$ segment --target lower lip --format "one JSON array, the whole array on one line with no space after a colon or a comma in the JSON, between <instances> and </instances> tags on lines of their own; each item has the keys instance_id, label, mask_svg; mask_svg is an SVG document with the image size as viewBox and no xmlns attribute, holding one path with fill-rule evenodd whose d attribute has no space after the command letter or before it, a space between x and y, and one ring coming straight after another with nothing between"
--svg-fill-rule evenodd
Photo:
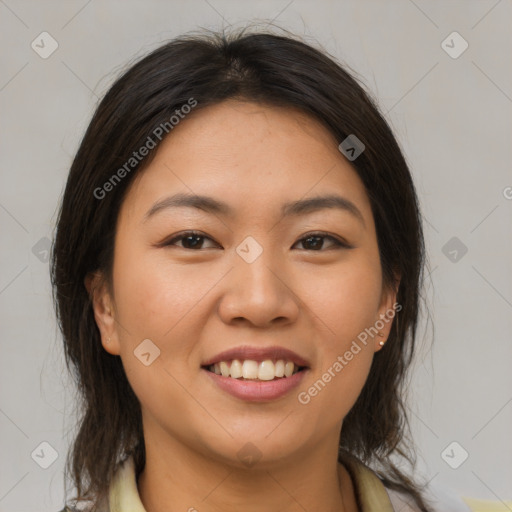
<instances>
[{"instance_id":1,"label":"lower lip","mask_svg":"<svg viewBox=\"0 0 512 512\"><path fill-rule=\"evenodd\" d=\"M202 371L206 372L213 382L223 390L235 397L246 401L257 402L263 402L277 399L287 394L299 385L308 369L300 371L289 377L280 378L269 381L259 381L241 380L216 374L202 368Z\"/></svg>"}]
</instances>

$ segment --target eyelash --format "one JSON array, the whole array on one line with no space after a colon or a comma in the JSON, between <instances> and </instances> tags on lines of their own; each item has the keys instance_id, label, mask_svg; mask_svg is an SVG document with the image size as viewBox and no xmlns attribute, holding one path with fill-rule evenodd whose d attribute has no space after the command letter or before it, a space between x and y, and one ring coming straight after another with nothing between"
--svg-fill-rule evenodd
<instances>
[{"instance_id":1,"label":"eyelash","mask_svg":"<svg viewBox=\"0 0 512 512\"><path fill-rule=\"evenodd\" d=\"M331 247L331 249L350 249L354 247L339 239L324 232L311 232L296 242L296 243L301 242L314 237L328 239L335 243L335 247ZM161 246L165 247L174 245L176 241L179 241L191 236L196 236L205 239L209 239L213 241L211 238L198 231L190 230L191 231L186 231L161 244ZM310 249L309 252L323 252L327 249L314 250ZM180 247L180 248L191 251L199 251L195 249Z\"/></svg>"}]
</instances>

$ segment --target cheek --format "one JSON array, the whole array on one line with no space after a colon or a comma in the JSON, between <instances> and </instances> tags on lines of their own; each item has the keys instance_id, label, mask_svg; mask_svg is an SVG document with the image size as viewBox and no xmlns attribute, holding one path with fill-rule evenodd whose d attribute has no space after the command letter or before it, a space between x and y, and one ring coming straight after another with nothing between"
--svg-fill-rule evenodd
<instances>
[{"instance_id":1,"label":"cheek","mask_svg":"<svg viewBox=\"0 0 512 512\"><path fill-rule=\"evenodd\" d=\"M138 255L135 251L128 251L123 254L120 246L119 257L114 264L114 276L116 303L120 322L124 322L127 331L133 335L158 339L164 337L193 307L199 303L205 292L216 281L216 276L199 274L193 265L181 265L160 259L150 258L147 253Z\"/></svg>"},{"instance_id":2,"label":"cheek","mask_svg":"<svg viewBox=\"0 0 512 512\"><path fill-rule=\"evenodd\" d=\"M374 342L370 336L358 338L364 330L370 323L368 314L364 309L351 307L352 302L344 303L341 298L337 309L333 311L333 315L330 319L335 335L330 334L319 340L319 363L315 371L308 388L304 388L299 391L298 401L306 407L310 407L309 412L312 418L322 416L325 430L335 427L346 416L356 401L368 377L374 354Z\"/></svg>"},{"instance_id":3,"label":"cheek","mask_svg":"<svg viewBox=\"0 0 512 512\"><path fill-rule=\"evenodd\" d=\"M315 277L313 290L310 294L308 303L317 318L317 329L323 334L318 337L319 349L319 362L312 388L300 390L306 392L301 403L306 403L333 423L337 422L347 414L357 399L368 376L374 354L374 340L367 331L378 319L381 289L381 276L379 263L370 253L366 256L358 255L353 260L344 262L337 271L329 272L329 276L319 273Z\"/></svg>"},{"instance_id":4,"label":"cheek","mask_svg":"<svg viewBox=\"0 0 512 512\"><path fill-rule=\"evenodd\" d=\"M183 414L192 406L181 384L189 382L192 369L189 358L193 342L201 328L194 308L214 280L214 276L206 277L206 282L198 277L191 267L182 266L163 261L156 262L149 254L138 253L136 248L124 248L120 242L118 256L114 264L114 276L118 331L121 342L121 356L126 374L131 386L143 407L157 417L161 415L162 401L168 400L173 403L173 408ZM144 353L139 348L143 340L151 363L147 365L136 356Z\"/></svg>"},{"instance_id":5,"label":"cheek","mask_svg":"<svg viewBox=\"0 0 512 512\"><path fill-rule=\"evenodd\" d=\"M364 255L361 250L360 254L354 254L352 258L339 264L339 268L334 268L328 272L321 269L309 274L308 279L312 291L308 292L308 304L318 319L320 329L325 334L324 339L330 341L327 345L331 350L344 351L344 346L348 344L367 328L373 325L378 318L378 310L381 299L382 282L379 261L370 255Z\"/></svg>"}]
</instances>

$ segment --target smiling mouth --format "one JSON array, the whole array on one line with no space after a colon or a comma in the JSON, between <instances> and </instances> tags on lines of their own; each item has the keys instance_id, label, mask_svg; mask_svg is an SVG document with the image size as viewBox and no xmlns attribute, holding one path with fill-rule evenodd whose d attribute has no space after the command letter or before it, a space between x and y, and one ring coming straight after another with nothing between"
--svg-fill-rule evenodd
<instances>
[{"instance_id":1,"label":"smiling mouth","mask_svg":"<svg viewBox=\"0 0 512 512\"><path fill-rule=\"evenodd\" d=\"M248 359L244 360L235 359L230 361L220 361L212 365L202 366L202 368L223 377L245 381L269 381L281 379L285 379L299 372L308 369L304 366L299 366L292 362L284 359L272 360L268 359L260 362Z\"/></svg>"}]
</instances>

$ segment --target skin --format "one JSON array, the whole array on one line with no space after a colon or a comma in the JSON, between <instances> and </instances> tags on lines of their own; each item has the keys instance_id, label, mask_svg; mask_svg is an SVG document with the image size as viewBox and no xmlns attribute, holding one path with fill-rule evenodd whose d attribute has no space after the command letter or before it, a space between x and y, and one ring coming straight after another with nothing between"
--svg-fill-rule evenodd
<instances>
[{"instance_id":1,"label":"skin","mask_svg":"<svg viewBox=\"0 0 512 512\"><path fill-rule=\"evenodd\" d=\"M372 336L357 355L306 406L297 400L298 392L308 390L365 329L373 325L395 304L396 293L383 285L375 227L369 200L360 178L336 146L340 143L318 122L294 110L231 100L189 114L162 142L152 163L133 181L119 213L115 242L112 295L99 272L87 277L86 284L93 297L95 316L105 350L121 357L129 381L141 403L146 447L146 466L137 483L141 499L148 512L203 511L316 511L331 510L358 511L348 471L337 461L337 447L343 419L354 404L366 380L375 352L381 349L379 341L388 339L391 321L381 331L385 337ZM310 370L298 389L272 402L247 403L218 389L200 367L203 362L221 351L245 344L260 346L280 345L293 350L310 362ZM162 210L144 222L144 216L155 202L177 192L208 195L225 202L235 210L232 218L187 207ZM301 216L285 218L279 213L282 203L332 193L348 198L361 212L364 224L345 210L325 209ZM184 248L186 239L165 247L160 244L185 230L200 230L205 237L198 249ZM247 236L252 236L264 250L253 263L247 263L235 250ZM160 356L146 367L133 352L147 338L160 348ZM329 237L309 245L302 240L313 231L325 231L348 242L353 248L337 247ZM255 445L262 458L249 468L236 455L248 441Z\"/></svg>"}]
</instances>

